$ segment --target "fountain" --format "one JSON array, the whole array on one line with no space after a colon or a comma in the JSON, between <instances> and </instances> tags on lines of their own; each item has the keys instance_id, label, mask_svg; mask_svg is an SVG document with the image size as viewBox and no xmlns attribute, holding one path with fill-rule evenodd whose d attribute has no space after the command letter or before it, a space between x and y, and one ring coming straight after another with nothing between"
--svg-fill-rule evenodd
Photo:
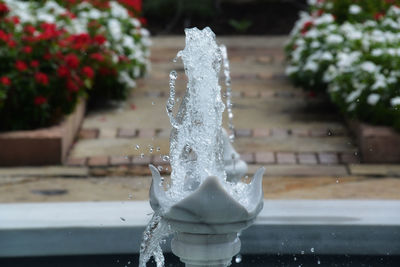
<instances>
[{"instance_id":1,"label":"fountain","mask_svg":"<svg viewBox=\"0 0 400 267\"><path fill-rule=\"evenodd\" d=\"M154 166L150 165L153 179L150 191L150 204L155 213L145 231L140 251L140 266L144 267L152 255L155 259L158 267L163 266L164 262L160 244L167 235L173 234L172 251L188 266L228 266L233 256L240 252L240 242L238 233L252 224L263 206L262 177L264 169L259 169L249 184L240 180L248 169L230 143L233 139L232 133L230 137L222 128L222 114L225 108L221 95L221 89L218 83L221 62L224 62L225 83L227 87L227 106L229 122L229 130L233 131L229 70L229 64L224 46L219 47L215 40L215 34L208 27L203 30L195 28L185 30L186 36L186 47L176 55L183 61L188 81L186 93L176 115L172 114L175 103L175 82L177 75L175 71L170 72L170 96L167 102L167 110L172 126L170 141L171 182L167 183Z\"/></svg>"}]
</instances>

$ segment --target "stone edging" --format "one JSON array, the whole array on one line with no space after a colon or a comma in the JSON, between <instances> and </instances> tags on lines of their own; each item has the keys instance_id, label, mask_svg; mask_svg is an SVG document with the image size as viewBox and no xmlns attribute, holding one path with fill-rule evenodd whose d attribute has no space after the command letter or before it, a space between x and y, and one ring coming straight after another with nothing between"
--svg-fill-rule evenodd
<instances>
[{"instance_id":1,"label":"stone edging","mask_svg":"<svg viewBox=\"0 0 400 267\"><path fill-rule=\"evenodd\" d=\"M376 126L360 122L361 121L347 119L346 122L352 132L355 136L358 144L361 156L362 162L369 163L400 163L400 133L394 131L391 127L381 126Z\"/></svg>"},{"instance_id":2,"label":"stone edging","mask_svg":"<svg viewBox=\"0 0 400 267\"><path fill-rule=\"evenodd\" d=\"M0 133L0 166L18 166L41 165L59 164L65 162L68 153L75 138L76 134L81 126L84 117L86 106L86 101L81 100L76 107L74 112L66 117L59 125L35 130L6 132Z\"/></svg>"},{"instance_id":3,"label":"stone edging","mask_svg":"<svg viewBox=\"0 0 400 267\"><path fill-rule=\"evenodd\" d=\"M242 242L242 253L263 254L356 255L400 255L400 201L368 200L338 200L264 200L264 208L259 215L254 225L243 232L240 238ZM127 201L121 202L36 203L12 204L0 204L0 214L4 215L0 223L0 234L2 238L0 244L0 257L44 256L59 255L86 255L138 253L144 228L151 216L152 211L147 201ZM165 253L170 251L168 241ZM111 235L114 241L110 242Z\"/></svg>"}]
</instances>

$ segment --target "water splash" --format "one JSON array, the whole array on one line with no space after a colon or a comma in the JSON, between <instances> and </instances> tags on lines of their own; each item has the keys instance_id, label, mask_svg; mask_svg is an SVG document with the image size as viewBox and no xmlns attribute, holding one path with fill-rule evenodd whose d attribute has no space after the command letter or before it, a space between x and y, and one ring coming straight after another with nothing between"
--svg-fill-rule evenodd
<instances>
[{"instance_id":1,"label":"water splash","mask_svg":"<svg viewBox=\"0 0 400 267\"><path fill-rule=\"evenodd\" d=\"M156 262L157 267L164 267L164 257L162 252L161 245L163 239L173 233L167 223L165 223L160 215L156 211L152 218L144 231L143 238L140 249L139 267L146 267L146 264L152 256Z\"/></svg>"},{"instance_id":2,"label":"water splash","mask_svg":"<svg viewBox=\"0 0 400 267\"><path fill-rule=\"evenodd\" d=\"M170 140L170 153L172 172L171 176L172 184L171 188L168 192L169 196L177 201L183 198L189 193L197 188L208 176L213 175L225 179L226 176L223 163L221 132L222 116L225 106L221 98L221 89L218 80L222 58L221 51L216 42L214 33L208 27L201 31L196 28L185 30L186 36L186 44L185 49L179 52L177 56L182 58L188 80L186 92L176 116L171 113L174 104L176 72L171 72L170 79L170 96L167 102L167 111L173 127Z\"/></svg>"},{"instance_id":3,"label":"water splash","mask_svg":"<svg viewBox=\"0 0 400 267\"><path fill-rule=\"evenodd\" d=\"M230 66L228 57L227 53L227 49L225 45L221 45L220 48L221 53L223 60L224 74L225 78L226 96L226 105L228 117L229 137L230 142L233 142L235 138L235 130L233 122L233 114L232 107L233 109L232 96L231 82L230 71Z\"/></svg>"}]
</instances>

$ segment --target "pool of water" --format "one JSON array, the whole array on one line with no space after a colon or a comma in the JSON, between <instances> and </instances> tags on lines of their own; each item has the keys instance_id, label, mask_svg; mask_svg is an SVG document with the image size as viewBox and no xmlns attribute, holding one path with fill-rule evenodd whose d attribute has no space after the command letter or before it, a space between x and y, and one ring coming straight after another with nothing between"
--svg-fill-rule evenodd
<instances>
[{"instance_id":1,"label":"pool of water","mask_svg":"<svg viewBox=\"0 0 400 267\"><path fill-rule=\"evenodd\" d=\"M317 255L241 255L241 261L237 263L240 257L232 261L232 267L243 267L247 266L256 267L348 267L400 267L400 256L355 256L343 255L339 256ZM138 266L138 254L132 255L97 255L48 257L7 258L0 258L0 266L3 267L134 267ZM178 258L171 254L166 254L166 262L165 267L185 267ZM146 266L155 267L155 263L152 261Z\"/></svg>"}]
</instances>

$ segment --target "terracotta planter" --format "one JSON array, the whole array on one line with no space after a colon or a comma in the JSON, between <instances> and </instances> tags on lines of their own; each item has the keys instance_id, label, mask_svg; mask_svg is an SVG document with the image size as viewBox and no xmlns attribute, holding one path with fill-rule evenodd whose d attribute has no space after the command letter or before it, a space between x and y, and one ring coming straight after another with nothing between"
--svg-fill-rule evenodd
<instances>
[{"instance_id":1,"label":"terracotta planter","mask_svg":"<svg viewBox=\"0 0 400 267\"><path fill-rule=\"evenodd\" d=\"M358 144L361 155L362 162L369 163L400 163L400 133L396 132L392 128L383 126L376 126L360 122L356 120L347 120L347 123L350 129L354 134L357 140L357 144Z\"/></svg>"},{"instance_id":2,"label":"terracotta planter","mask_svg":"<svg viewBox=\"0 0 400 267\"><path fill-rule=\"evenodd\" d=\"M87 103L82 99L78 104L74 112L66 117L60 124L55 126L33 130L23 131L16 131L0 133L0 166L16 166L39 165L43 165L60 164L64 162L83 120Z\"/></svg>"}]
</instances>

